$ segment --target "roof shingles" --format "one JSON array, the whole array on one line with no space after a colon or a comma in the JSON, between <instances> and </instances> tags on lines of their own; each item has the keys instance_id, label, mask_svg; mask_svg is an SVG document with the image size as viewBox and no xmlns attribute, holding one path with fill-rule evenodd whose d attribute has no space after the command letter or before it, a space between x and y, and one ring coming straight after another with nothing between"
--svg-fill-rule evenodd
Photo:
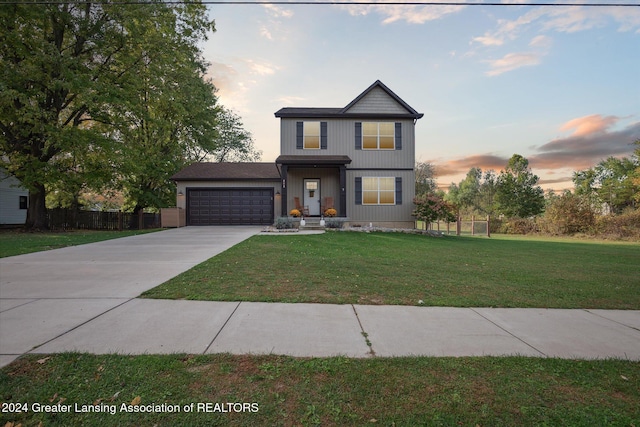
<instances>
[{"instance_id":1,"label":"roof shingles","mask_svg":"<svg viewBox=\"0 0 640 427\"><path fill-rule=\"evenodd\" d=\"M256 180L279 181L280 175L275 163L233 163L229 162L217 163L208 162L210 163L193 163L172 176L171 179L175 181L197 181L220 180Z\"/></svg>"}]
</instances>

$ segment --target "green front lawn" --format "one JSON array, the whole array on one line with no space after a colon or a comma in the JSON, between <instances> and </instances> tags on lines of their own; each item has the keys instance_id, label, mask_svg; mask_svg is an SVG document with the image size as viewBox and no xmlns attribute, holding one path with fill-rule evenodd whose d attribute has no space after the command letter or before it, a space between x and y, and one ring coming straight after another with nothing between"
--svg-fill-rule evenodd
<instances>
[{"instance_id":1,"label":"green front lawn","mask_svg":"<svg viewBox=\"0 0 640 427\"><path fill-rule=\"evenodd\" d=\"M440 306L528 307L568 308L640 309L640 244L499 236L490 238L474 237L451 237L437 238L396 233L329 232L321 235L255 236L144 294L148 298L244 301L259 301L413 305Z\"/></svg>"},{"instance_id":2,"label":"green front lawn","mask_svg":"<svg viewBox=\"0 0 640 427\"><path fill-rule=\"evenodd\" d=\"M280 356L236 356L226 355L194 356L132 356L60 354L48 356L27 356L0 370L0 403L25 403L30 411L21 413L0 412L0 425L47 426L208 426L216 425L259 426L361 426L365 425L396 426L524 426L547 425L588 426L640 426L640 363L625 361L576 361L536 358L441 358L351 359L344 358L302 359ZM176 412L125 412L132 402L145 409L151 404L179 405ZM33 412L33 405L70 405L72 413ZM89 413L75 412L75 405L113 408L114 412ZM228 412L234 407L247 412ZM193 404L193 412L183 410Z\"/></svg>"},{"instance_id":3,"label":"green front lawn","mask_svg":"<svg viewBox=\"0 0 640 427\"><path fill-rule=\"evenodd\" d=\"M151 232L156 230L106 231L84 230L79 230L60 232L25 232L21 230L4 230L0 232L0 258L66 247L79 245L134 235Z\"/></svg>"}]
</instances>

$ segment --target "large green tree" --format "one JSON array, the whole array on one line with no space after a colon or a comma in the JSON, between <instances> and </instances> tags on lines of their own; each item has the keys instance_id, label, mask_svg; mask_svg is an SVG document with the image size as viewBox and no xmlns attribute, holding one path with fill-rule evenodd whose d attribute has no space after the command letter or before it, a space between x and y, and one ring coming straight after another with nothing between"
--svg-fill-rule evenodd
<instances>
[{"instance_id":1,"label":"large green tree","mask_svg":"<svg viewBox=\"0 0 640 427\"><path fill-rule=\"evenodd\" d=\"M187 164L199 160L202 152L212 152L217 146L219 110L213 84L204 78L207 64L203 60L197 47L198 37L188 37L180 31L171 31L179 25L175 22L178 17L171 9L163 8L157 14L136 42L128 47L132 55L141 59L138 73L127 79L126 84L131 95L131 103L113 111L113 138L118 142L117 187L123 191L126 197L127 206L135 212L148 207L160 208L175 201L175 192L169 178ZM164 31L156 31L155 26L161 21L169 28Z\"/></svg>"},{"instance_id":2,"label":"large green tree","mask_svg":"<svg viewBox=\"0 0 640 427\"><path fill-rule=\"evenodd\" d=\"M122 177L130 174L117 169L125 164L113 156L131 154L126 145L135 143L123 137L124 121L129 120L132 127L142 108L139 88L150 65L162 60L183 60L181 51L167 54L178 46L185 50L185 57L196 62L197 44L214 25L206 16L206 9L198 1L172 6L152 0L143 4L125 4L114 1L95 3L88 1L42 4L27 2L0 6L0 107L0 165L20 180L29 191L30 197L26 226L30 228L46 228L45 196L48 188L86 185L98 172L88 159L98 164L101 171L117 171ZM163 85L179 85L180 81L171 81L166 74ZM100 180L94 179L92 185Z\"/></svg>"},{"instance_id":3,"label":"large green tree","mask_svg":"<svg viewBox=\"0 0 640 427\"><path fill-rule=\"evenodd\" d=\"M498 175L496 182L496 187L495 200L497 204L497 212L508 217L526 218L538 215L543 212L545 203L543 190L538 184L539 178L530 171L528 160L519 154L514 154L509 160L505 170Z\"/></svg>"}]
</instances>

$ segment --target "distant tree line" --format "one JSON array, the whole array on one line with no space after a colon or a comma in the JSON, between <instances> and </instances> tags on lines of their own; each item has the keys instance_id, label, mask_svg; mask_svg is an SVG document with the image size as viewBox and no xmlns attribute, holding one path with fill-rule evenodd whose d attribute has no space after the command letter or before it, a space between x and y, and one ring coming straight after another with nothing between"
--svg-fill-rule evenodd
<instances>
[{"instance_id":1,"label":"distant tree line","mask_svg":"<svg viewBox=\"0 0 640 427\"><path fill-rule=\"evenodd\" d=\"M560 193L551 191L546 194L538 184L539 178L530 171L527 159L515 153L500 174L492 170L483 171L479 168L471 168L464 179L458 184L452 183L446 192L437 189L433 165L426 163L416 165L416 204L415 217L426 221L445 220L462 215L490 215L494 220L495 231L515 233L542 232L552 234L569 234L580 233L606 235L621 237L640 237L640 140L634 142L636 148L632 156L621 158L609 157L591 168L575 172L573 176L574 191L566 190Z\"/></svg>"},{"instance_id":2,"label":"distant tree line","mask_svg":"<svg viewBox=\"0 0 640 427\"><path fill-rule=\"evenodd\" d=\"M20 180L30 193L26 228L45 228L46 204L76 208L88 194L103 201L118 193L121 205L135 212L148 207L158 208L172 203L176 195L169 177L187 164L207 158L214 160L252 160L260 157L237 115L218 104L213 83L204 77L207 65L198 46L216 26L207 18L205 6L197 1L171 5L158 0L151 0L142 4L123 4L113 1L95 3L87 1L48 4L20 3L3 5L0 9L0 132L0 166Z\"/></svg>"}]
</instances>

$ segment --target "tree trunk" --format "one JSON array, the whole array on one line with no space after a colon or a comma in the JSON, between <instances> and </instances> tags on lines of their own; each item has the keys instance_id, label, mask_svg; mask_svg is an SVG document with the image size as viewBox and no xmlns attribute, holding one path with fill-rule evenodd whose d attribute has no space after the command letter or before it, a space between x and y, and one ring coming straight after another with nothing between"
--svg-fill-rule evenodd
<instances>
[{"instance_id":1,"label":"tree trunk","mask_svg":"<svg viewBox=\"0 0 640 427\"><path fill-rule=\"evenodd\" d=\"M48 229L46 218L46 191L44 185L40 184L37 184L34 189L29 190L29 201L25 225L25 229L35 231Z\"/></svg>"},{"instance_id":2,"label":"tree trunk","mask_svg":"<svg viewBox=\"0 0 640 427\"><path fill-rule=\"evenodd\" d=\"M133 214L130 219L130 224L129 228L132 230L136 230L141 228L139 222L139 216L141 211L143 211L144 207L137 203L133 211Z\"/></svg>"}]
</instances>

